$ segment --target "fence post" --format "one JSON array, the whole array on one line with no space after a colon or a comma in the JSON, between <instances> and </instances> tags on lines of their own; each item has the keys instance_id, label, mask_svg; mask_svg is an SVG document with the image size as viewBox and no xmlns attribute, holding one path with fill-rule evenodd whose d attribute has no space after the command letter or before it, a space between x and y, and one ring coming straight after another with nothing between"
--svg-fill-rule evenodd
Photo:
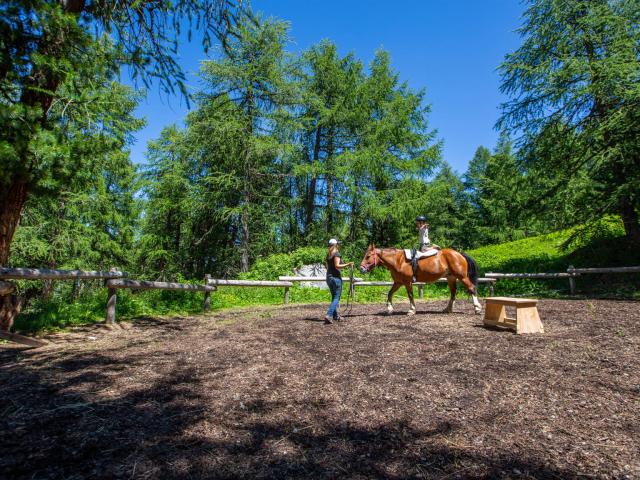
<instances>
[{"instance_id":1,"label":"fence post","mask_svg":"<svg viewBox=\"0 0 640 480\"><path fill-rule=\"evenodd\" d=\"M209 291L205 291L204 298L204 303L203 308L204 312L209 312L210 310L211 296L211 292ZM205 286L209 285L208 284L208 280L210 279L210 274L205 274Z\"/></svg>"},{"instance_id":2,"label":"fence post","mask_svg":"<svg viewBox=\"0 0 640 480\"><path fill-rule=\"evenodd\" d=\"M570 295L574 295L575 294L576 286L574 270L576 268L572 265L569 265L569 266L566 272L570 274L569 281Z\"/></svg>"},{"instance_id":3,"label":"fence post","mask_svg":"<svg viewBox=\"0 0 640 480\"><path fill-rule=\"evenodd\" d=\"M423 299L423 285L419 285L418 288L418 297L419 299Z\"/></svg>"},{"instance_id":4,"label":"fence post","mask_svg":"<svg viewBox=\"0 0 640 480\"><path fill-rule=\"evenodd\" d=\"M106 324L113 325L116 321L116 316L117 290L113 288L109 288L108 287L106 320ZM114 266L110 270L111 273L117 270ZM105 285L108 285L108 280L105 280Z\"/></svg>"},{"instance_id":5,"label":"fence post","mask_svg":"<svg viewBox=\"0 0 640 480\"><path fill-rule=\"evenodd\" d=\"M289 304L289 289L290 287L286 286L288 287L284 287L284 303L285 305Z\"/></svg>"},{"instance_id":6,"label":"fence post","mask_svg":"<svg viewBox=\"0 0 640 480\"><path fill-rule=\"evenodd\" d=\"M494 296L495 292L494 294L494 288L495 282L491 282L489 285L490 295L493 296Z\"/></svg>"}]
</instances>

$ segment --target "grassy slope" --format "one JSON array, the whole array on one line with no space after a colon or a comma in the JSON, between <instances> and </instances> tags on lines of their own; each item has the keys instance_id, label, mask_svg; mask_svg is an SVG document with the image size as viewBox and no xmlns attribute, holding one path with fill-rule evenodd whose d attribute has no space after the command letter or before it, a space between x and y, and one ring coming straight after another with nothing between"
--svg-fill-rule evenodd
<instances>
[{"instance_id":1,"label":"grassy slope","mask_svg":"<svg viewBox=\"0 0 640 480\"><path fill-rule=\"evenodd\" d=\"M482 273L493 272L565 272L570 265L577 267L607 267L640 265L640 253L626 246L624 242L624 231L621 221L615 217L607 217L593 224L497 245L485 246L468 252L478 263ZM613 297L640 298L640 276L632 274L620 275L590 275L577 279L578 291L588 295ZM568 291L568 281L533 280L500 280L497 285L497 294L532 294L542 296L553 296L566 295Z\"/></svg>"},{"instance_id":2,"label":"grassy slope","mask_svg":"<svg viewBox=\"0 0 640 480\"><path fill-rule=\"evenodd\" d=\"M621 240L623 233L621 222L615 218L608 218L588 227L575 228L507 243L482 247L468 252L477 262L482 273L493 272L564 272L570 264L578 267L632 265L640 265L640 253L623 248ZM68 326L100 321L104 318L105 290L101 288L90 290L74 303L65 301L71 284L59 282L59 290L52 301L46 304L35 304L19 317L16 323L16 330L23 331L54 330ZM118 295L118 319L124 319L147 315L192 314L202 312L202 293L160 291L138 292L120 291ZM244 278L255 279L276 279L280 275L287 275L300 265L321 262L325 254L325 248L307 247L288 254L277 254L257 261L252 269ZM239 306L280 304L284 301L282 288L230 288L222 288L212 296L212 308L216 310ZM616 276L590 276L578 280L578 289L586 294L640 298L640 275L627 274ZM561 296L567 294L568 284L566 280L557 281L506 280L497 282L496 294L509 295ZM293 287L289 299L294 303L327 303L328 291L312 288ZM359 288L357 295L359 302L383 302L386 297L387 287ZM425 298L449 296L445 285L430 285L425 290ZM389 273L379 268L369 277L377 279L389 279ZM395 297L401 300L407 294L400 290ZM346 259L359 261L354 256L345 254ZM342 299L347 299L345 286ZM487 294L481 287L481 294Z\"/></svg>"}]
</instances>

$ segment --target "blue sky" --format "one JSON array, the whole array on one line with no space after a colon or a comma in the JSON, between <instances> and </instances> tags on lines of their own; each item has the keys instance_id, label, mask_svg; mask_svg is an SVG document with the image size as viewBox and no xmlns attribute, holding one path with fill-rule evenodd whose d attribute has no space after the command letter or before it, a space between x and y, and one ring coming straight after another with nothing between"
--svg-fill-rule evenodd
<instances>
[{"instance_id":1,"label":"blue sky","mask_svg":"<svg viewBox=\"0 0 640 480\"><path fill-rule=\"evenodd\" d=\"M438 130L438 137L444 141L443 158L459 172L464 172L476 148L481 145L493 148L498 135L493 126L499 115L499 103L505 99L499 92L500 79L496 69L506 54L517 48L521 40L515 30L519 27L524 6L517 0L409 0L394 2L378 0L306 0L252 0L252 9L290 21L292 42L288 49L293 52L303 50L323 39L330 39L336 43L342 54L352 52L366 63L371 60L376 49L383 48L390 52L393 66L413 89L426 89L426 101L433 106L429 120L430 127ZM147 126L136 134L136 142L131 149L134 163L144 163L147 141L158 137L163 127L173 124L181 125L188 110L185 101L178 96L168 97L152 87L136 112L147 119ZM189 74L189 84L194 90L198 88L197 72L200 61L206 57L196 35L191 42L181 44L179 62Z\"/></svg>"}]
</instances>

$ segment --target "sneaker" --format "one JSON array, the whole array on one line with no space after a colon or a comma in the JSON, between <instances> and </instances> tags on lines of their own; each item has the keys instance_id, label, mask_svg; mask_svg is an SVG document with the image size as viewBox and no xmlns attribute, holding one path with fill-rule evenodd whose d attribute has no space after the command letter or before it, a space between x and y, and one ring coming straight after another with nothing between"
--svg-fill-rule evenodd
<instances>
[{"instance_id":1,"label":"sneaker","mask_svg":"<svg viewBox=\"0 0 640 480\"><path fill-rule=\"evenodd\" d=\"M333 320L329 316L325 316L324 319L324 324L333 324Z\"/></svg>"}]
</instances>

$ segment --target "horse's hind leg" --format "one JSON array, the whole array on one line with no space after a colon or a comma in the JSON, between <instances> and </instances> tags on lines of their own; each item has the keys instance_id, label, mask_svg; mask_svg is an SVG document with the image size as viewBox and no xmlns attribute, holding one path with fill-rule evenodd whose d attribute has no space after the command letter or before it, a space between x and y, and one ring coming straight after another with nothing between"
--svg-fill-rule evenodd
<instances>
[{"instance_id":1,"label":"horse's hind leg","mask_svg":"<svg viewBox=\"0 0 640 480\"><path fill-rule=\"evenodd\" d=\"M476 286L471 282L469 278L465 276L461 280L465 286L468 292L471 296L473 301L474 309L475 314L480 314L482 311L482 307L479 301L477 294Z\"/></svg>"},{"instance_id":2,"label":"horse's hind leg","mask_svg":"<svg viewBox=\"0 0 640 480\"><path fill-rule=\"evenodd\" d=\"M455 276L448 276L447 279L450 292L450 297L449 302L447 306L443 311L443 313L452 313L457 291L457 283L456 285L457 280Z\"/></svg>"},{"instance_id":3,"label":"horse's hind leg","mask_svg":"<svg viewBox=\"0 0 640 480\"><path fill-rule=\"evenodd\" d=\"M414 299L413 290L413 284L409 283L405 285L410 303L410 308L408 312L407 311L407 315L415 315L416 311L416 307Z\"/></svg>"},{"instance_id":4,"label":"horse's hind leg","mask_svg":"<svg viewBox=\"0 0 640 480\"><path fill-rule=\"evenodd\" d=\"M387 302L387 311L390 315L393 311L393 307L392 302L393 294L400 288L401 284L396 282L392 286L389 292L388 291Z\"/></svg>"}]
</instances>

